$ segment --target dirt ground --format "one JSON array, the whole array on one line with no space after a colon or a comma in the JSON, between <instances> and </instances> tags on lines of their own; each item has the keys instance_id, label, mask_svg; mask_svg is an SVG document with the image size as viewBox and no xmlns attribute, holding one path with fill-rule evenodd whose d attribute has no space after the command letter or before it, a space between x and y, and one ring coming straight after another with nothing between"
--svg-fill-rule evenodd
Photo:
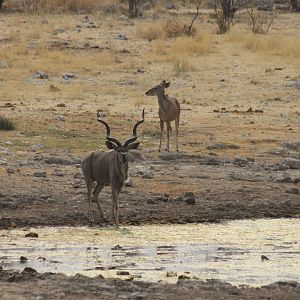
<instances>
[{"instance_id":1,"label":"dirt ground","mask_svg":"<svg viewBox=\"0 0 300 300\"><path fill-rule=\"evenodd\" d=\"M114 15L41 15L6 14L0 15L0 25L3 30L0 34L0 113L13 119L17 128L11 132L0 132L0 229L41 226L75 226L90 225L85 197L85 185L81 174L80 161L87 152L98 148L104 149L104 130L95 120L96 111L100 110L111 125L113 135L119 138L129 136L133 124L139 117L144 106L146 110L146 120L139 130L142 145L139 151L132 154L129 169L132 186L124 187L120 197L120 226L161 223L220 222L234 219L300 217L300 121L300 50L296 40L300 38L299 15L291 13L278 13L268 35L251 36L243 17L227 36L216 35L207 11L203 11L197 25L200 34L197 40L198 48L189 48L190 39L158 39L153 41L144 37L141 29L150 27L154 18L148 15L136 22ZM84 290L86 298L95 298L100 292L104 299L113 299L117 297L177 299L190 299L196 296L205 299L244 299L257 298L288 299L299 298L299 284L276 284L260 289L243 288L237 289L226 284L215 282L193 284L186 282L168 286L157 284L128 282L48 274L19 274L0 271L0 284L3 297L8 299L30 295L48 299L52 297L80 298ZM174 153L175 136L171 136L171 152L158 153L159 129L157 99L144 96L146 90L159 83L163 78L172 82L167 94L177 97L182 106L179 141L180 153ZM108 188L100 194L105 214L109 212L111 204L110 192ZM191 15L187 12L170 15L167 11L163 18L190 19ZM49 79L33 78L37 71L47 72ZM62 74L67 72L76 74L74 79L63 79ZM94 214L99 224L97 211L94 203ZM55 288L60 281L60 289Z\"/></svg>"},{"instance_id":2,"label":"dirt ground","mask_svg":"<svg viewBox=\"0 0 300 300\"><path fill-rule=\"evenodd\" d=\"M177 284L165 284L118 280L114 279L90 278L80 275L70 277L60 274L47 273L41 274L35 273L37 272L29 268L20 273L12 271L0 271L0 284L1 292L0 299L73 299L114 299L168 299L172 300L181 299L253 299L295 300L300 298L300 287L299 283L291 282L280 282L258 288L252 288L245 286L238 288L227 283L223 283L217 280L195 281L179 280Z\"/></svg>"}]
</instances>

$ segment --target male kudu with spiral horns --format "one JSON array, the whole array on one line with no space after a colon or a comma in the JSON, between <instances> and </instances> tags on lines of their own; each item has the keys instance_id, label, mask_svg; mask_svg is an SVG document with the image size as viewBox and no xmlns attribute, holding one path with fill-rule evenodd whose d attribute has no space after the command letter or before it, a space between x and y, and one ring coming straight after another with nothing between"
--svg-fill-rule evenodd
<instances>
[{"instance_id":1,"label":"male kudu with spiral horns","mask_svg":"<svg viewBox=\"0 0 300 300\"><path fill-rule=\"evenodd\" d=\"M105 185L111 187L113 201L111 213L111 222L113 222L113 218L115 213L115 224L117 228L119 226L118 213L119 207L118 200L118 196L128 176L128 152L133 149L137 149L140 143L135 141L137 140L137 129L140 124L144 122L144 109L142 115L142 119L135 124L133 128L132 137L127 140L123 144L115 138L110 136L110 127L105 121L100 118L99 114L97 114L97 121L105 125L106 129L106 139L105 143L107 148L112 151L106 152L97 150L89 153L82 161L82 170L85 180L87 188L87 196L91 221L94 222L94 219L91 206L92 194L93 192L93 197L97 205L101 219L105 218L99 202L99 194ZM93 181L96 181L96 186L92 193L92 191Z\"/></svg>"}]
</instances>

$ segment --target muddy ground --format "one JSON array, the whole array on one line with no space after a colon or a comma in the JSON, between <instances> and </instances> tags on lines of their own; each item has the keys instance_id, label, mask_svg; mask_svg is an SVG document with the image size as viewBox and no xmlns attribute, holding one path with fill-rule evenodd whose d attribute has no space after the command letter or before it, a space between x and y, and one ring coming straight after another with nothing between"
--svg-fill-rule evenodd
<instances>
[{"instance_id":1,"label":"muddy ground","mask_svg":"<svg viewBox=\"0 0 300 300\"><path fill-rule=\"evenodd\" d=\"M232 158L214 155L192 155L181 153L171 153L163 152L160 157L156 159L150 158L151 154L143 151L133 153L129 171L132 187L124 187L120 197L120 225L161 224L199 222L218 222L228 220L250 218L262 218L299 217L300 211L299 190L300 174L296 164L300 161L292 157L299 155L299 144L285 144L275 153L278 161L271 164L257 162L255 157L242 158L238 157ZM90 224L87 207L85 183L80 168L80 158L35 153L24 162L19 162L20 167L15 167L14 174L7 174L4 168L1 180L0 205L1 209L0 228L5 229L17 227L42 226L81 226ZM108 218L111 204L110 188L106 187L100 196L107 217ZM96 205L93 204L97 223L106 224L100 220ZM30 167L30 172L25 170Z\"/></svg>"},{"instance_id":2,"label":"muddy ground","mask_svg":"<svg viewBox=\"0 0 300 300\"><path fill-rule=\"evenodd\" d=\"M32 269L28 268L21 273L10 271L0 271L0 277L1 299L89 299L130 299L134 300L143 299L183 299L254 299L295 300L300 298L300 287L299 283L289 282L280 282L258 288L252 288L244 286L238 288L227 283L223 283L217 280L199 281L194 281L180 280L175 284L165 284L118 280L118 279L89 278L81 275L70 277L60 274L47 273L39 274Z\"/></svg>"}]
</instances>

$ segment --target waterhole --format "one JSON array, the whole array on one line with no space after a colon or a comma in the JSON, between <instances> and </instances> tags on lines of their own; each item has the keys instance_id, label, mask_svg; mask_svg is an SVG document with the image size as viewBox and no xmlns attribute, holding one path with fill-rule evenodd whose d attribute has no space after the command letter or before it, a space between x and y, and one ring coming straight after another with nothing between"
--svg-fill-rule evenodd
<instances>
[{"instance_id":1,"label":"waterhole","mask_svg":"<svg viewBox=\"0 0 300 300\"><path fill-rule=\"evenodd\" d=\"M250 220L236 221L220 224L158 225L118 228L86 228L52 227L34 228L29 231L38 233L38 238L24 238L29 230L0 230L0 265L5 269L15 269L20 270L30 266L40 272L58 272L73 276L78 273L88 276L120 277L125 279L129 277L139 280L156 282L161 281L176 282L180 275L196 279L219 279L236 285L243 284L259 286L277 281L300 281L300 219L275 219L270 220ZM27 258L20 261L21 256Z\"/></svg>"}]
</instances>

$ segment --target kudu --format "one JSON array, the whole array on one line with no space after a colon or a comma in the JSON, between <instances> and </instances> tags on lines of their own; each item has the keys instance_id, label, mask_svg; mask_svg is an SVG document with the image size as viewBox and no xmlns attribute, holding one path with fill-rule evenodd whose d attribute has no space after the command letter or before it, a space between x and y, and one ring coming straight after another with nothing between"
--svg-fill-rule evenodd
<instances>
[{"instance_id":1,"label":"kudu","mask_svg":"<svg viewBox=\"0 0 300 300\"><path fill-rule=\"evenodd\" d=\"M169 143L170 131L172 131L171 126L171 121L175 121L176 135L176 150L179 151L178 146L178 133L180 114L180 105L178 101L174 97L170 97L165 94L164 90L170 86L170 82L163 80L160 84L152 88L146 92L146 96L158 96L159 111L160 125L161 131L160 138L159 151L161 151L162 137L163 136L164 122L168 123L167 124L167 144L166 151L169 151Z\"/></svg>"},{"instance_id":2,"label":"kudu","mask_svg":"<svg viewBox=\"0 0 300 300\"><path fill-rule=\"evenodd\" d=\"M115 214L115 224L117 228L119 226L118 213L119 208L118 201L118 196L128 176L128 152L133 149L137 149L140 143L135 141L137 140L137 129L140 124L144 122L144 109L142 115L142 119L135 124L133 128L133 136L130 138L123 144L116 139L110 136L110 128L108 124L100 118L97 113L97 121L105 125L106 129L106 139L105 143L107 148L112 151L106 152L97 150L89 153L82 161L82 170L85 180L87 188L87 197L89 208L90 220L94 223L94 219L91 206L92 188L94 180L97 184L93 192L93 198L97 205L101 219L105 218L99 202L99 194L105 185L111 187L113 201L111 213L111 222L113 222L114 212Z\"/></svg>"}]
</instances>

